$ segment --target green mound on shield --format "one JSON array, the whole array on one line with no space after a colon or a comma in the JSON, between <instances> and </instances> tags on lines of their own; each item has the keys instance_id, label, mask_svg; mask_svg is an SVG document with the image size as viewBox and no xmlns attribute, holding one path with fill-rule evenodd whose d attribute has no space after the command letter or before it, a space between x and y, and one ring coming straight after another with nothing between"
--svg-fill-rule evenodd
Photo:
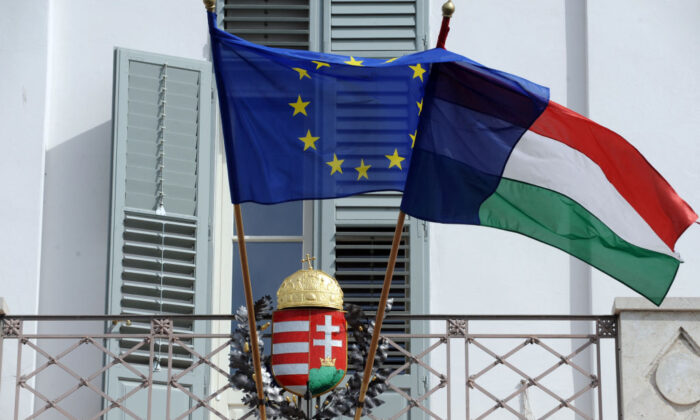
<instances>
[{"instance_id":1,"label":"green mound on shield","mask_svg":"<svg viewBox=\"0 0 700 420\"><path fill-rule=\"evenodd\" d=\"M322 394L330 390L339 384L345 376L345 371L334 367L335 366L322 366L319 368L310 369L308 379L308 386L310 393L314 396Z\"/></svg>"}]
</instances>

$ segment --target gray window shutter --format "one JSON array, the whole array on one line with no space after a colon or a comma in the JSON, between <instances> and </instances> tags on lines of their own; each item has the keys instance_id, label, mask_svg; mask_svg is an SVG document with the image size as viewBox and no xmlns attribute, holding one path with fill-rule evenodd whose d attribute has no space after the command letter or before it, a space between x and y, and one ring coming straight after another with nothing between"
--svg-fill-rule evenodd
<instances>
[{"instance_id":1,"label":"gray window shutter","mask_svg":"<svg viewBox=\"0 0 700 420\"><path fill-rule=\"evenodd\" d=\"M394 57L421 50L426 49L427 0L329 0L323 14L324 21L323 44L324 51L338 54L371 57Z\"/></svg>"},{"instance_id":2,"label":"gray window shutter","mask_svg":"<svg viewBox=\"0 0 700 420\"><path fill-rule=\"evenodd\" d=\"M225 0L219 13L222 29L255 43L272 47L288 48L308 50L310 45L310 23L311 7L310 0L268 0L262 1L240 0Z\"/></svg>"},{"instance_id":3,"label":"gray window shutter","mask_svg":"<svg viewBox=\"0 0 700 420\"><path fill-rule=\"evenodd\" d=\"M361 305L371 316L375 313L388 260L392 239L398 216L401 193L380 192L334 200L326 200L315 204L315 252L319 256L322 269L335 276L343 287L346 301ZM323 51L346 55L390 58L425 49L427 10L427 1L417 0L399 1L359 0L330 0L323 12ZM425 222L407 216L390 294L394 301L393 314L424 314L428 312L427 231ZM427 375L415 363L406 374L395 377L391 383L413 396L422 395L425 391L423 382ZM388 418L410 403L397 393L389 392L385 395L386 405L378 408L373 414L379 418ZM383 333L427 333L427 325L423 322L392 321L383 324ZM396 341L410 350L426 349L426 340L417 339ZM398 351L390 351L389 364L397 367L406 362ZM358 127L371 129L373 122L370 117L366 122L359 121L352 122ZM423 418L425 414L420 409L409 410L411 418ZM397 110L397 120L407 117L408 108ZM392 88L405 89L397 84L386 84L388 95ZM337 128L347 131L353 127L344 127L339 120ZM343 141L343 135L337 134L338 143Z\"/></svg>"},{"instance_id":4,"label":"gray window shutter","mask_svg":"<svg viewBox=\"0 0 700 420\"><path fill-rule=\"evenodd\" d=\"M380 192L334 200L326 200L315 205L316 233L315 238L316 252L320 257L321 268L336 277L344 291L345 302L361 305L370 316L375 315L397 219L401 197L400 193ZM395 300L391 314L424 314L428 312L427 245L425 222L407 216L389 296ZM423 382L427 375L415 363L405 374L399 375L392 380L393 385L414 396L422 395L425 391ZM427 325L423 322L387 321L382 325L382 332L391 334L427 333ZM373 412L377 418L389 418L409 404L405 398L397 393L387 392L383 397L387 403ZM398 345L418 353L427 347L425 339L395 339ZM406 362L405 357L397 350L392 348L389 352L388 368L398 368ZM424 412L414 408L410 413L410 419L423 419Z\"/></svg>"},{"instance_id":5,"label":"gray window shutter","mask_svg":"<svg viewBox=\"0 0 700 420\"><path fill-rule=\"evenodd\" d=\"M321 250L323 270L335 274L345 293L345 302L360 305L366 312L374 314L378 303L397 219L401 197L400 193L388 192L378 192L340 199L323 201L319 206L318 223L321 227L317 242ZM425 223L407 216L399 249L390 296L395 301L391 313L399 315L422 314L426 312L426 300L422 299L424 292L426 246ZM386 332L409 333L409 324L402 322L398 324L388 323L385 327Z\"/></svg>"},{"instance_id":6,"label":"gray window shutter","mask_svg":"<svg viewBox=\"0 0 700 420\"><path fill-rule=\"evenodd\" d=\"M115 52L113 132L112 195L108 292L108 314L124 314L125 319L134 314L202 314L210 312L210 228L213 174L211 63L121 49ZM106 386L110 397L121 397L140 385L139 377L119 364L108 371ZM126 360L145 373L148 369L148 345L128 355ZM175 347L173 366L178 369L189 366L194 358L183 347ZM134 322L121 324L114 329L122 333L147 333L151 329L149 323ZM137 413L144 413L146 409L143 392L137 392L127 400L127 407ZM141 339L127 339L110 343L110 350L117 354L138 345ZM154 414L157 418L164 409L165 390L154 387ZM204 326L185 321L174 323L175 331L204 333ZM204 374L184 380L201 396L206 384ZM186 407L192 403L183 393L175 394L172 406ZM167 372L167 339L156 343L156 352L160 349ZM112 418L119 418L124 414L114 408L107 414ZM200 354L206 350L204 341L193 345ZM166 381L165 372L154 374L154 381Z\"/></svg>"},{"instance_id":7,"label":"gray window shutter","mask_svg":"<svg viewBox=\"0 0 700 420\"><path fill-rule=\"evenodd\" d=\"M362 56L390 57L409 53L424 49L423 40L426 33L427 1L417 0L331 0L324 10L323 31L324 51ZM343 271L355 264L370 263L374 266L386 267L388 251L383 257L380 251L387 244L378 239L388 236L389 246L398 214L400 202L400 193L376 193L336 200L325 200L315 205L315 251L320 257L323 269L341 276ZM406 225L406 245L417 250L403 257L412 260L399 260L396 271L407 277L402 287L410 288L411 279L420 278L421 283L425 275L424 250L424 224L408 217ZM376 294L381 288L384 273L378 277L373 271L370 275L368 270L361 270L354 276L355 282L364 277L364 285L356 289L367 291L365 298L356 297L358 303L376 307ZM402 295L397 295L395 312L400 311L424 313L425 303L420 301L424 293L411 295L410 290L406 289ZM353 121L354 126L370 130L372 126L371 112L367 112L368 121ZM366 253L366 257L346 254L352 249L361 250ZM348 124L339 120L335 129L347 131L353 128L341 124ZM398 109L396 119L409 118L406 110ZM391 88L406 89L401 86L387 83L387 94ZM343 143L343 134L336 135L339 143ZM360 240L361 235L365 245L350 242ZM416 240L420 233L421 241Z\"/></svg>"}]
</instances>

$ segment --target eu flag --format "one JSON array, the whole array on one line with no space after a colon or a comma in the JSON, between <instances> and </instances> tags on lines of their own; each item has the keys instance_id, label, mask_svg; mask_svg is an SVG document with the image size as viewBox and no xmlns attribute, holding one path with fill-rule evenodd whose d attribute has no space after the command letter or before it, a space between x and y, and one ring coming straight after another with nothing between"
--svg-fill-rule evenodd
<instances>
[{"instance_id":1,"label":"eu flag","mask_svg":"<svg viewBox=\"0 0 700 420\"><path fill-rule=\"evenodd\" d=\"M423 102L424 88L427 82L430 63L465 59L440 48L397 58L375 59L271 48L253 44L216 28L216 14L209 13L210 32L228 166L232 201L236 203L251 202L270 204L294 200L332 198L382 190L403 191Z\"/></svg>"}]
</instances>

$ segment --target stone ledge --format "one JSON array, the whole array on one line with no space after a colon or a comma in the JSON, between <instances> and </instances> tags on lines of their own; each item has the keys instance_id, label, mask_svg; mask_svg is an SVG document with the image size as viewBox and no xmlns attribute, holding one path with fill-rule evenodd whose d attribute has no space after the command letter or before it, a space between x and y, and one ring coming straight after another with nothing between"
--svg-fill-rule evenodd
<instances>
[{"instance_id":1,"label":"stone ledge","mask_svg":"<svg viewBox=\"0 0 700 420\"><path fill-rule=\"evenodd\" d=\"M617 297L614 302L613 309L613 314L618 314L621 312L636 311L653 312L657 311L666 312L700 312L700 297L667 297L659 308L644 298L638 297Z\"/></svg>"},{"instance_id":2,"label":"stone ledge","mask_svg":"<svg viewBox=\"0 0 700 420\"><path fill-rule=\"evenodd\" d=\"M0 315L5 315L9 313L9 309L5 300L3 297L0 297Z\"/></svg>"}]
</instances>

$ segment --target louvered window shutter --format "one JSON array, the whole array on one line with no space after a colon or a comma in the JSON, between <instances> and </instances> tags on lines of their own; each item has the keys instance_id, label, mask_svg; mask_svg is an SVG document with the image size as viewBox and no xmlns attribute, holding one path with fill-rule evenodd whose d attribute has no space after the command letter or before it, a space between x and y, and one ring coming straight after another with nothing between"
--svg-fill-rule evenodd
<instances>
[{"instance_id":1,"label":"louvered window shutter","mask_svg":"<svg viewBox=\"0 0 700 420\"><path fill-rule=\"evenodd\" d=\"M321 268L336 277L344 291L345 302L360 305L370 317L375 315L397 219L401 197L400 193L380 192L317 203L315 207L317 220L315 240L316 252L321 258ZM427 245L425 222L407 217L403 232L389 296L395 301L391 314L424 314L428 312ZM413 397L424 394L423 384L427 375L414 363L400 375L393 378L391 383ZM381 328L384 334L427 334L427 323L387 320ZM390 391L381 396L387 403L374 411L376 418L388 418L406 407L409 401L401 394ZM419 353L427 347L427 339L393 338L397 344L410 351ZM398 349L391 347L386 367L395 369L407 362L405 357ZM412 409L410 418L422 419L427 417L420 410ZM352 366L349 368L362 370L363 366Z\"/></svg>"},{"instance_id":2,"label":"louvered window shutter","mask_svg":"<svg viewBox=\"0 0 700 420\"><path fill-rule=\"evenodd\" d=\"M310 0L225 0L223 5L221 22L223 29L252 42L272 47L299 49L308 50L310 45L310 21L311 7Z\"/></svg>"},{"instance_id":3,"label":"louvered window shutter","mask_svg":"<svg viewBox=\"0 0 700 420\"><path fill-rule=\"evenodd\" d=\"M329 7L324 10L324 21L323 44L324 51L339 54L370 57L395 57L426 49L426 15L425 11L428 1L418 0L328 0Z\"/></svg>"},{"instance_id":4,"label":"louvered window shutter","mask_svg":"<svg viewBox=\"0 0 700 420\"><path fill-rule=\"evenodd\" d=\"M401 194L392 192L380 192L334 200L327 200L315 204L315 253L319 255L322 269L334 275L343 287L346 302L358 304L373 316L377 306L390 251L392 239L398 216ZM322 36L324 52L364 57L396 57L424 49L426 36L427 1L415 0L331 0L324 3ZM390 293L394 301L393 314L423 314L428 312L427 249L426 226L424 222L407 217L403 233ZM336 121L336 138L338 142L351 141L360 134L365 138L381 139L383 133L374 128L372 105L368 105L365 119L346 120L339 109ZM414 397L424 392L422 381L426 376L415 364L392 380L393 384ZM427 325L421 322L389 321L382 326L383 333L418 334L427 332ZM374 411L378 418L389 417L407 405L408 401L398 393L388 392L383 396L387 404ZM408 130L408 112L415 112L410 104L397 103L393 130ZM397 343L410 351L426 348L425 339L395 339ZM383 87L388 97L398 98L397 92L406 91L399 81L389 81ZM397 350L390 350L389 365L395 367L403 365L407 359ZM411 418L423 418L424 413L415 409L410 411Z\"/></svg>"},{"instance_id":5,"label":"louvered window shutter","mask_svg":"<svg viewBox=\"0 0 700 420\"><path fill-rule=\"evenodd\" d=\"M334 274L345 292L345 302L359 305L368 313L374 315L378 304L401 200L401 194L390 192L380 192L321 202L316 205L317 217L316 251L321 257L322 270ZM424 222L407 217L401 239L390 295L394 303L391 313L399 315L422 314L427 313L427 240ZM383 328L384 333L418 333L415 327L404 321L384 323ZM397 350L390 352L392 365L402 365L405 361ZM396 341L408 346L408 339L397 339Z\"/></svg>"},{"instance_id":6,"label":"louvered window shutter","mask_svg":"<svg viewBox=\"0 0 700 420\"><path fill-rule=\"evenodd\" d=\"M112 195L108 297L108 314L136 314L201 314L210 312L209 234L213 152L212 131L211 63L121 49L117 49L115 56L114 111ZM125 368L117 365L108 372L107 389L111 396L123 395L139 384ZM148 347L130 354L127 361L148 370ZM192 363L192 356L181 348L174 348L174 368L182 368ZM149 323L134 322L117 327L120 333L137 333L150 331ZM115 353L124 352L138 343L138 339L125 339L110 345ZM203 332L203 326L177 321L174 326L176 331ZM204 386L204 378L192 378L192 386L201 391ZM167 343L156 343L156 350L162 347L167 367ZM132 409L145 410L135 397ZM187 398L183 395L173 397L185 404Z\"/></svg>"},{"instance_id":7,"label":"louvered window shutter","mask_svg":"<svg viewBox=\"0 0 700 420\"><path fill-rule=\"evenodd\" d=\"M346 291L347 300L369 309L376 308L400 203L400 194L387 192L334 200L326 200L316 205L316 253L320 255L323 269L335 274ZM332 0L324 11L323 40L324 51L359 56L392 57L422 50L425 37L426 1ZM425 255L425 223L408 217L391 292L395 300L394 313L424 313L426 308ZM370 104L366 113L367 119L347 121L339 110L336 120L336 138L338 142L351 141L359 135L380 140L383 133L373 129L373 114ZM394 130L407 130L408 112L415 112L411 104L397 104ZM388 97L399 97L395 93L407 89L398 82L387 82L384 87ZM409 324L387 325L385 331L407 332Z\"/></svg>"}]
</instances>

